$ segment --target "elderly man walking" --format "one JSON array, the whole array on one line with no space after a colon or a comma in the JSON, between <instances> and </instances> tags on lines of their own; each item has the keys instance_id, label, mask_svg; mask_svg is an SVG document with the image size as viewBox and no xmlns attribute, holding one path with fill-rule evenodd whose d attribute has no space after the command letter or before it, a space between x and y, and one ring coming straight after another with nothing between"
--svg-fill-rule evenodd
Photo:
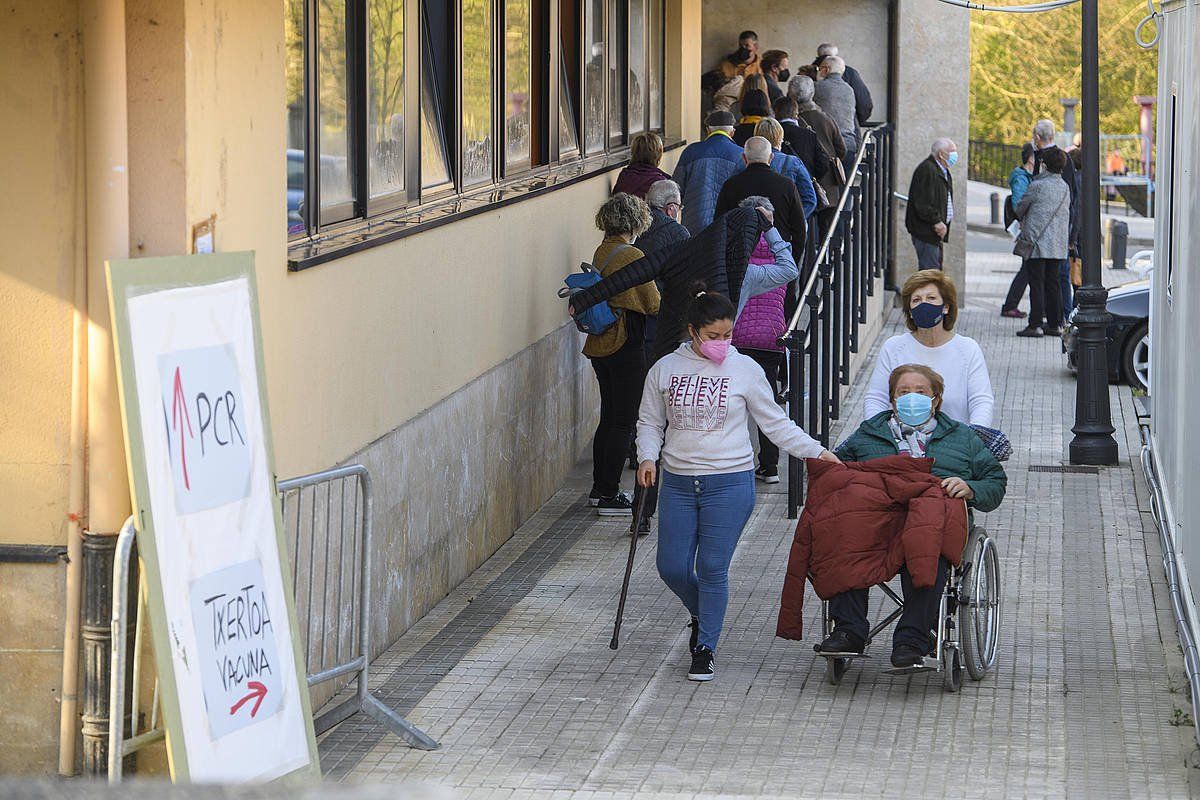
<instances>
[{"instance_id":1,"label":"elderly man walking","mask_svg":"<svg viewBox=\"0 0 1200 800\"><path fill-rule=\"evenodd\" d=\"M860 137L856 113L856 100L853 88L844 80L845 62L838 56L827 56L821 62L819 69L822 79L816 84L814 99L816 103L834 122L845 141L849 159L857 150Z\"/></svg>"},{"instance_id":2,"label":"elderly man walking","mask_svg":"<svg viewBox=\"0 0 1200 800\"><path fill-rule=\"evenodd\" d=\"M735 123L733 115L727 111L713 111L707 118L708 136L703 141L690 144L681 154L672 177L681 189L683 204L682 222L692 235L696 235L713 221L717 197L727 179L743 167L742 150L732 139Z\"/></svg>"},{"instance_id":3,"label":"elderly man walking","mask_svg":"<svg viewBox=\"0 0 1200 800\"><path fill-rule=\"evenodd\" d=\"M955 143L947 138L939 138L933 142L930 155L915 168L910 184L905 222L916 251L919 269L941 269L943 265L943 245L949 238L949 229L954 218L953 199L953 183L950 169L957 163L958 155Z\"/></svg>"}]
</instances>

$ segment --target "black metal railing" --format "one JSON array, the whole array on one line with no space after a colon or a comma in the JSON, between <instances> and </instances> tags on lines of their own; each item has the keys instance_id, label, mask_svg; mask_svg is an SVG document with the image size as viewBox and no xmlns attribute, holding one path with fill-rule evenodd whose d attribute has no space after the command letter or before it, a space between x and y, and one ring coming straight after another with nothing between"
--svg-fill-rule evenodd
<instances>
[{"instance_id":1,"label":"black metal railing","mask_svg":"<svg viewBox=\"0 0 1200 800\"><path fill-rule=\"evenodd\" d=\"M831 422L840 418L843 387L850 385L850 359L861 347L860 329L867 321L867 298L874 296L886 271L889 276L894 259L893 200L894 166L891 150L893 128L890 123L864 129L862 141L828 231L822 231L822 242L805 274L799 305L779 343L788 351L788 400L791 419L829 448ZM803 461L793 457L789 458L788 517L795 519L803 499Z\"/></svg>"},{"instance_id":2,"label":"black metal railing","mask_svg":"<svg viewBox=\"0 0 1200 800\"><path fill-rule=\"evenodd\" d=\"M1020 157L1022 146L1018 145L977 140L969 140L968 175L969 180L982 182L992 185L1007 188L1009 175L1013 169L1022 163Z\"/></svg>"}]
</instances>

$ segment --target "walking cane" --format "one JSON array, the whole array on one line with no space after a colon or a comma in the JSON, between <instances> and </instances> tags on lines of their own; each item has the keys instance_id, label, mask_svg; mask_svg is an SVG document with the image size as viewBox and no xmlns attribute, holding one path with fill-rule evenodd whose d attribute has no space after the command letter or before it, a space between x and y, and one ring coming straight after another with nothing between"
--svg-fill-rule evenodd
<instances>
[{"instance_id":1,"label":"walking cane","mask_svg":"<svg viewBox=\"0 0 1200 800\"><path fill-rule=\"evenodd\" d=\"M619 646L619 635L635 557L640 528L643 518L647 496L649 495L649 487L641 487L642 491L636 506L633 523L630 529L630 548L614 626L613 634L610 644L610 649L616 650Z\"/></svg>"}]
</instances>

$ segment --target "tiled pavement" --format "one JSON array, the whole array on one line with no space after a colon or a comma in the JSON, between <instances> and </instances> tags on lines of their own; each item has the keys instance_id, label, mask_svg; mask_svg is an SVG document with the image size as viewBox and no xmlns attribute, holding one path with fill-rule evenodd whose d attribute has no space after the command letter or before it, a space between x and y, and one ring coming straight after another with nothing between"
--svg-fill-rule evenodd
<instances>
[{"instance_id":1,"label":"tiled pavement","mask_svg":"<svg viewBox=\"0 0 1200 800\"><path fill-rule=\"evenodd\" d=\"M966 681L961 694L945 694L936 675L896 679L879 674L881 658L855 664L839 687L828 686L810 643L774 639L775 613L793 527L785 517L785 484L763 491L732 566L730 607L712 684L687 683L686 614L655 574L653 536L640 545L620 650L607 649L626 552L625 522L597 519L583 504L587 484L583 467L499 552L375 663L372 689L442 743L440 752L413 751L367 722L351 720L323 737L319 747L328 779L348 782L421 781L450 787L455 796L472 798L765 797L1183 797L1195 790L1197 755L1191 728L1172 724L1190 708L1144 486L1130 459L1139 444L1127 388L1111 391L1122 464L1093 474L1029 471L1029 467L1063 465L1075 394L1056 342L1013 337L1017 324L996 314L1016 262L992 241L994 253L971 253L968 300L959 328L981 342L991 368L1001 422L1017 449L1008 464L1009 494L999 510L980 519L999 542L1004 578L1004 619L998 668L980 683ZM863 386L860 379L848 399L849 424L857 424ZM810 592L808 630L816 630L819 605ZM887 658L886 639L875 654Z\"/></svg>"}]
</instances>

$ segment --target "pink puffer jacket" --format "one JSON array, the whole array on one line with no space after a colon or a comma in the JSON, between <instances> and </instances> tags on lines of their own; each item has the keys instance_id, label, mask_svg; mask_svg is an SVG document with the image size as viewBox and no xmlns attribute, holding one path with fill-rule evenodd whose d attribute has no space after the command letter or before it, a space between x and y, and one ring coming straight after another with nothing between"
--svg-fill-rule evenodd
<instances>
[{"instance_id":1,"label":"pink puffer jacket","mask_svg":"<svg viewBox=\"0 0 1200 800\"><path fill-rule=\"evenodd\" d=\"M733 333L733 345L740 350L752 349L779 352L783 350L776 341L786 330L785 302L787 286L780 286L774 289L748 299L736 323ZM774 256L764 236L759 241L749 261L750 264L773 263Z\"/></svg>"}]
</instances>

